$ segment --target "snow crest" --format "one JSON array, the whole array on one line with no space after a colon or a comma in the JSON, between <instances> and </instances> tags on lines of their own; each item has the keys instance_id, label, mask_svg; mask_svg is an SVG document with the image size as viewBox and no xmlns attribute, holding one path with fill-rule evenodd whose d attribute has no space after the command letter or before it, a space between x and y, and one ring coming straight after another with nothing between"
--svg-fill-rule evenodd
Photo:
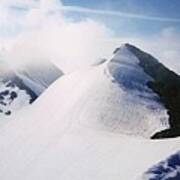
<instances>
[{"instance_id":1,"label":"snow crest","mask_svg":"<svg viewBox=\"0 0 180 180\"><path fill-rule=\"evenodd\" d=\"M13 117L15 120L8 123L0 129L0 155L1 159L0 164L0 179L7 180L11 179L24 180L42 180L57 180L61 179L66 180L102 180L107 180L111 179L116 180L122 179L131 180L139 176L154 164L160 161L176 151L180 148L180 138L154 141L140 137L128 136L126 134L148 137L155 131L162 127L166 127L166 120L167 116L166 111L158 101L156 95L148 89L145 83L142 87L144 91L141 98L139 94L139 87L138 82L144 82L150 78L141 79L137 81L137 86L130 88L117 81L114 76L114 70L121 70L122 65L115 66L113 59L103 63L62 77L51 86L39 97L36 102L22 113ZM140 68L137 64L137 59L131 59L133 66ZM143 73L141 69L137 69L138 73ZM125 73L125 77L128 77Z\"/></svg>"}]
</instances>

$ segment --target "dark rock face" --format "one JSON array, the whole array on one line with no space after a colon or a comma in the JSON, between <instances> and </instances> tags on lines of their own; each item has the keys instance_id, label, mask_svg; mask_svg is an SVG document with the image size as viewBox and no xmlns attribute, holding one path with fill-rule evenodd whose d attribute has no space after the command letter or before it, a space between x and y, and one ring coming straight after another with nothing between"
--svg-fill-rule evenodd
<instances>
[{"instance_id":1,"label":"dark rock face","mask_svg":"<svg viewBox=\"0 0 180 180\"><path fill-rule=\"evenodd\" d=\"M8 116L12 114L13 113L13 109L11 109L11 104L20 98L19 101L22 97L19 94L23 92L28 95L27 96L26 99L23 99L24 104L26 102L24 101L31 103L38 97L35 93L34 91L24 84L24 82L14 73L12 73L7 75L2 78L3 80L0 81L1 85L0 86L0 114Z\"/></svg>"},{"instance_id":2,"label":"dark rock face","mask_svg":"<svg viewBox=\"0 0 180 180\"><path fill-rule=\"evenodd\" d=\"M4 113L7 115L11 115L11 111L8 111Z\"/></svg>"},{"instance_id":3,"label":"dark rock face","mask_svg":"<svg viewBox=\"0 0 180 180\"><path fill-rule=\"evenodd\" d=\"M10 95L11 100L15 100L13 99L17 98L17 93L13 91L12 91Z\"/></svg>"},{"instance_id":4,"label":"dark rock face","mask_svg":"<svg viewBox=\"0 0 180 180\"><path fill-rule=\"evenodd\" d=\"M175 137L180 136L180 76L175 73L167 68L156 59L152 56L129 44L126 44L126 47L140 60L139 64L147 74L153 78L153 81L149 81L148 83L148 87L152 89L160 98L160 100L168 110L169 118L170 129L169 129L159 132L152 136L152 139L165 138Z\"/></svg>"},{"instance_id":5,"label":"dark rock face","mask_svg":"<svg viewBox=\"0 0 180 180\"><path fill-rule=\"evenodd\" d=\"M19 77L15 76L11 81L13 82L13 84L17 86L21 89L26 91L28 95L29 94L31 98L30 100L30 104L31 103L38 97L35 92L26 85L24 83Z\"/></svg>"},{"instance_id":6,"label":"dark rock face","mask_svg":"<svg viewBox=\"0 0 180 180\"><path fill-rule=\"evenodd\" d=\"M10 91L6 90L2 92L0 92L1 97L2 96L6 96L10 93L8 92Z\"/></svg>"}]
</instances>

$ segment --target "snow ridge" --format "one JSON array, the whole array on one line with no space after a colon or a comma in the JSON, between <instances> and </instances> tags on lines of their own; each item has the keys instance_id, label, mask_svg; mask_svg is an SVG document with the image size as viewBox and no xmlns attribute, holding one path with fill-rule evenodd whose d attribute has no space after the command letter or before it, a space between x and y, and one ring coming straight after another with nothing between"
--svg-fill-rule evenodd
<instances>
[{"instance_id":1,"label":"snow ridge","mask_svg":"<svg viewBox=\"0 0 180 180\"><path fill-rule=\"evenodd\" d=\"M180 138L155 141L141 137L148 137L156 131L167 126L166 122L167 116L166 110L158 100L158 98L145 84L151 78L146 75L142 78L143 72L141 68L137 65L138 61L130 52L123 48L113 59L71 74L65 75L50 86L25 112L14 116L14 120L2 127L0 131L0 155L1 159L0 164L0 179L7 180L11 179L20 180L37 180L41 179L46 180L57 180L61 179L66 180L110 180L108 179L117 180L121 179L130 180L138 177L150 167L173 153L178 151L180 147ZM124 84L124 78L130 81L132 76L131 86ZM116 74L122 70L123 76L116 78ZM124 65L127 56L131 65ZM134 78L133 73L141 77ZM119 62L113 62L116 58ZM142 93L139 92L143 89Z\"/></svg>"}]
</instances>

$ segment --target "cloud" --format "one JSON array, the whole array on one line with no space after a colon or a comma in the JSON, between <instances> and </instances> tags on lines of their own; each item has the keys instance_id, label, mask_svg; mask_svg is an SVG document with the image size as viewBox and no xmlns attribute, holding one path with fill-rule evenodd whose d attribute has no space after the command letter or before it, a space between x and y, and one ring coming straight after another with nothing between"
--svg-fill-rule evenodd
<instances>
[{"instance_id":1,"label":"cloud","mask_svg":"<svg viewBox=\"0 0 180 180\"><path fill-rule=\"evenodd\" d=\"M97 61L97 59L105 56L109 53L109 49L105 42L111 35L111 31L102 23L89 19L85 19L78 22L65 18L60 11L56 9L58 3L58 7L62 5L55 0L53 4L48 4L53 1L43 0L41 4L40 8L31 8L21 19L21 25L23 26L23 30L16 36L6 45L7 52L4 56L6 60L13 66L20 66L25 63L37 63L37 58L39 62L43 59L48 59L52 61L60 67L63 71L68 72L72 71L79 68L92 64Z\"/></svg>"},{"instance_id":2,"label":"cloud","mask_svg":"<svg viewBox=\"0 0 180 180\"><path fill-rule=\"evenodd\" d=\"M9 7L13 7L26 8L37 7L37 5L38 1L36 0L1 0L0 2L0 6Z\"/></svg>"},{"instance_id":3,"label":"cloud","mask_svg":"<svg viewBox=\"0 0 180 180\"><path fill-rule=\"evenodd\" d=\"M62 8L63 5L62 4L60 0L41 0L40 3L40 7L46 11L48 11L51 10L49 11L53 10L54 11Z\"/></svg>"},{"instance_id":4,"label":"cloud","mask_svg":"<svg viewBox=\"0 0 180 180\"><path fill-rule=\"evenodd\" d=\"M76 11L84 11L87 12L86 9L77 10L77 7L70 8L66 6L64 7L58 0L43 0L40 5L29 9L22 15L15 15L10 11L6 14L9 16L7 24L16 24L14 25L20 24L20 28L19 32L16 36L3 39L0 39L1 44L4 44L7 50L3 57L12 65L18 67L25 63L37 63L47 59L51 60L67 73L94 63L100 58L110 58L114 49L124 43L129 42L145 50L158 58L169 67L180 74L179 51L180 53L180 33L173 27L166 27L160 32L147 38L140 36L135 38L130 35L128 37L124 37L120 34L114 38L113 33L113 29L111 29L101 22L90 19L86 19L76 22L71 19L64 17L61 9ZM4 19L5 24L8 19ZM1 18L0 23L1 25Z\"/></svg>"},{"instance_id":5,"label":"cloud","mask_svg":"<svg viewBox=\"0 0 180 180\"><path fill-rule=\"evenodd\" d=\"M14 40L14 44L11 49L7 53L7 57L11 64L13 64L17 66L28 61L33 61L45 59L50 59L62 69L67 72L86 66L95 62L98 58L106 56L104 52L109 52L109 48L105 47L106 41L109 37L109 33L107 29L102 24L95 22L91 20L86 20L78 23L68 22L69 23L63 22L58 24L50 23L45 27L39 30L30 31L20 35L17 39Z\"/></svg>"}]
</instances>

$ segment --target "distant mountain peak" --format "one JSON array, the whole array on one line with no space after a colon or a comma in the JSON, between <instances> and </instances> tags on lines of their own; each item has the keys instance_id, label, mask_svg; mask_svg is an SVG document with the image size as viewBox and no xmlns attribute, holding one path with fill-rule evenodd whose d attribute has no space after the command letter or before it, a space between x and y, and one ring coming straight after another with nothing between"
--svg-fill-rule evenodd
<instances>
[{"instance_id":1,"label":"distant mountain peak","mask_svg":"<svg viewBox=\"0 0 180 180\"><path fill-rule=\"evenodd\" d=\"M1 58L0 63L0 118L2 117L3 119L4 115L10 115L14 113L16 111L34 102L43 91L58 78L63 75L63 72L55 66L55 65L48 61L44 61L46 62L40 64L36 63L27 64L21 67L21 69L17 69L12 67L4 61Z\"/></svg>"}]
</instances>

